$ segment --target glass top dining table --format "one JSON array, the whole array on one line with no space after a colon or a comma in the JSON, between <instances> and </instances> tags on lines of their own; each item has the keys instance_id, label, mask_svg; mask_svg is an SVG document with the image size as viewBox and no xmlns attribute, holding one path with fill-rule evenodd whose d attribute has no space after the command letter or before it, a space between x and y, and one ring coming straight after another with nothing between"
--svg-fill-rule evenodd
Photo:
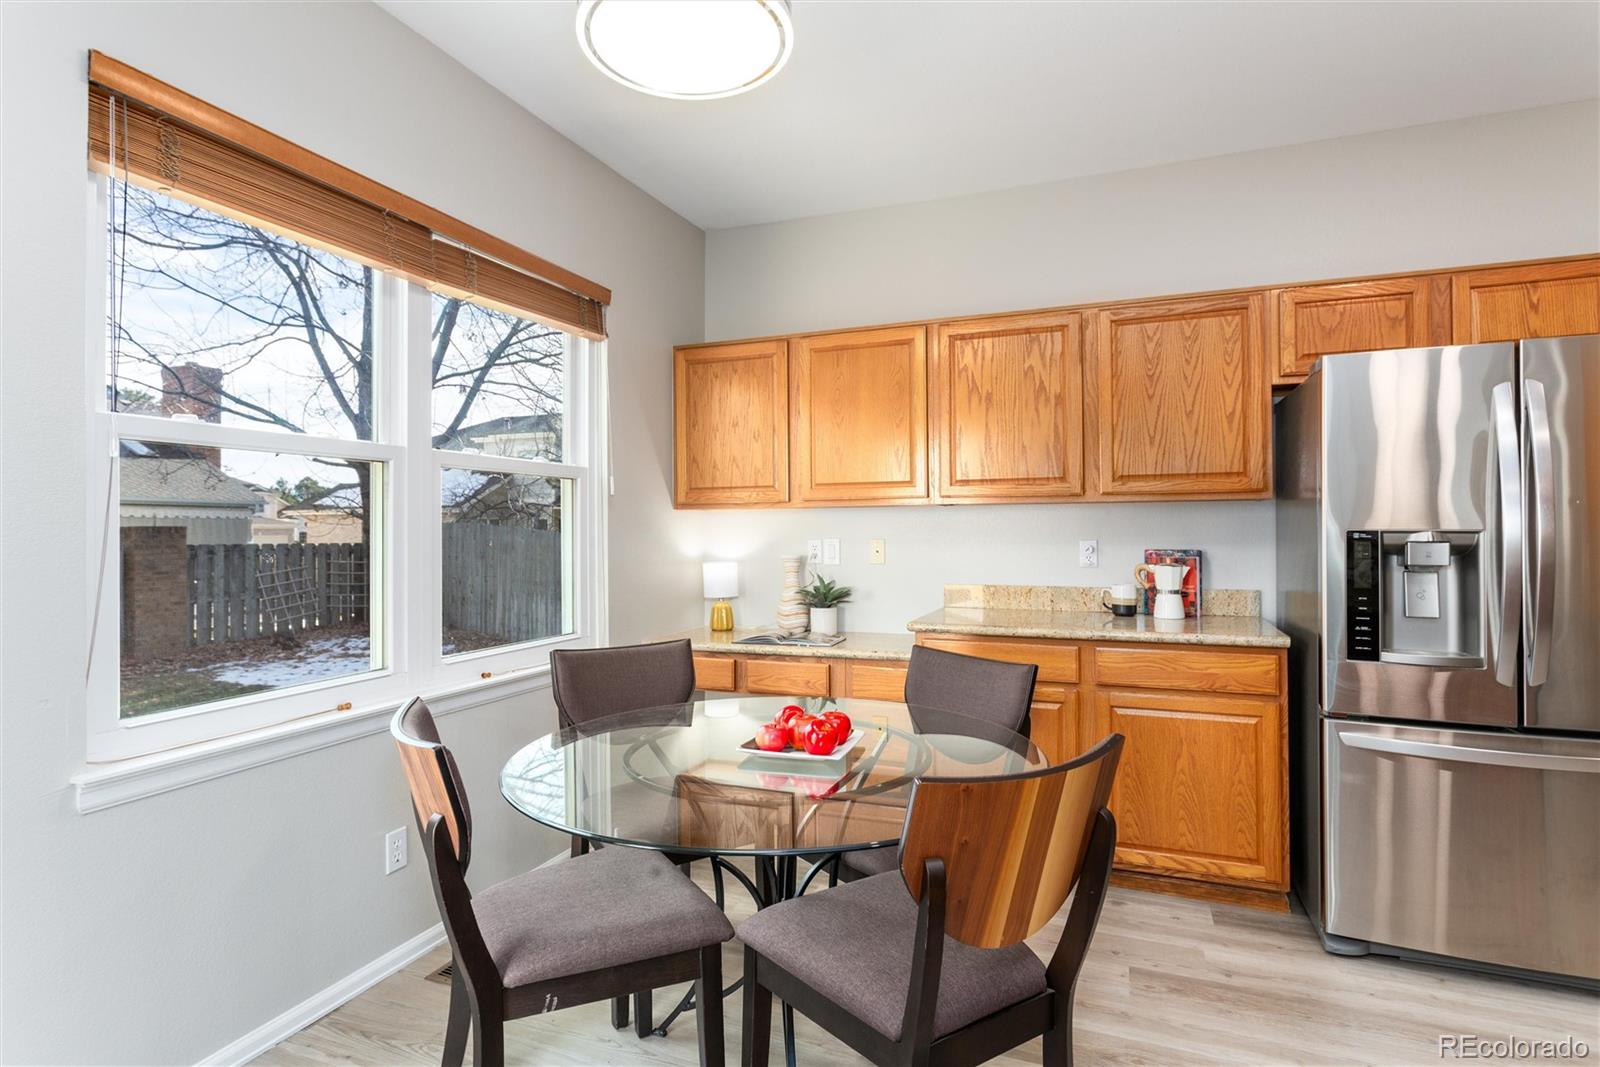
<instances>
[{"instance_id":1,"label":"glass top dining table","mask_svg":"<svg viewBox=\"0 0 1600 1067\"><path fill-rule=\"evenodd\" d=\"M803 894L813 879L826 868L837 879L843 853L898 843L916 779L927 776L976 778L1006 775L1046 766L1047 758L1023 735L978 718L900 703L856 699L726 696L625 713L558 730L520 749L503 766L501 793L514 808L539 823L587 841L659 850L680 863L702 856L711 860L718 906L724 905L724 872L743 884L760 908ZM814 715L835 707L852 719L852 737L829 759L800 759L753 750L756 731L791 703ZM787 1067L797 1063L792 1010L784 1006L783 1043ZM695 1006L692 987L654 1032L663 1036L679 1015ZM754 881L732 860L753 859Z\"/></svg>"},{"instance_id":2,"label":"glass top dining table","mask_svg":"<svg viewBox=\"0 0 1600 1067\"><path fill-rule=\"evenodd\" d=\"M915 779L923 776L984 777L1010 774L1047 765L1046 757L1025 736L983 720L950 712L874 700L742 696L713 698L625 713L550 733L514 753L502 769L502 794L515 809L545 826L592 841L649 848L689 857L788 857L880 847L898 842ZM828 759L797 759L751 750L757 730L790 703L812 714L836 707L852 719L854 741Z\"/></svg>"}]
</instances>

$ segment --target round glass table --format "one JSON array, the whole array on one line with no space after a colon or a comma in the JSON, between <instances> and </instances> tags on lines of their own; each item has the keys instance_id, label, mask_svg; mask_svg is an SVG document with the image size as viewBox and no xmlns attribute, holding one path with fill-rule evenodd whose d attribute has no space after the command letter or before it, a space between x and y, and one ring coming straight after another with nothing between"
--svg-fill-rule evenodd
<instances>
[{"instance_id":1,"label":"round glass table","mask_svg":"<svg viewBox=\"0 0 1600 1067\"><path fill-rule=\"evenodd\" d=\"M803 893L822 870L836 876L844 852L895 845L899 840L915 780L921 777L990 777L1043 767L1049 761L1026 737L978 718L900 703L853 699L728 696L630 712L563 729L534 741L510 757L501 774L502 794L514 808L542 825L594 842L659 850L680 862L701 857L711 860L719 906L723 905L723 873L738 880L761 908ZM756 731L790 703L812 714L836 707L852 718L852 737L829 758L800 758L756 751ZM785 1057L793 1064L792 1026L785 1010ZM693 1001L687 996L656 1031L660 1033ZM730 860L753 859L754 880Z\"/></svg>"}]
</instances>

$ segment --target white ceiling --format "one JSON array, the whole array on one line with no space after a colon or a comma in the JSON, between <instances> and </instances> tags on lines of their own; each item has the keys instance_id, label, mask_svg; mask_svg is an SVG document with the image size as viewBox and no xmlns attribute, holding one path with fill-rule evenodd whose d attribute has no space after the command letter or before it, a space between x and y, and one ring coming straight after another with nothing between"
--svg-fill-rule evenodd
<instances>
[{"instance_id":1,"label":"white ceiling","mask_svg":"<svg viewBox=\"0 0 1600 1067\"><path fill-rule=\"evenodd\" d=\"M645 96L612 82L582 58L573 33L574 3L482 0L378 0L385 9L637 185L701 227L720 228L952 196L1594 97L1600 90L1600 4L1585 2L1294 3L824 2L793 3L796 46L788 68L755 92L719 101L684 103Z\"/></svg>"}]
</instances>

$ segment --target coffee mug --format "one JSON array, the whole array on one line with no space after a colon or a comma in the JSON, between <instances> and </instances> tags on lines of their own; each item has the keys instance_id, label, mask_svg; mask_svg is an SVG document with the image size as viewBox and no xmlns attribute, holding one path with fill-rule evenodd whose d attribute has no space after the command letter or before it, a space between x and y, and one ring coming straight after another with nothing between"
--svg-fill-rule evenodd
<instances>
[{"instance_id":1,"label":"coffee mug","mask_svg":"<svg viewBox=\"0 0 1600 1067\"><path fill-rule=\"evenodd\" d=\"M1102 606L1118 617L1130 617L1136 614L1137 606L1137 587L1131 583L1118 583L1105 589L1102 596Z\"/></svg>"}]
</instances>

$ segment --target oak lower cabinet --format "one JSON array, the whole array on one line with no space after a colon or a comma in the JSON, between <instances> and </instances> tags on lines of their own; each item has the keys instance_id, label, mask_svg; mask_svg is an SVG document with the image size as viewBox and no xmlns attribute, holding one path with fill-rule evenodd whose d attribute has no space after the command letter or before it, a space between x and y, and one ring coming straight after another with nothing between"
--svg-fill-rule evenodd
<instances>
[{"instance_id":1,"label":"oak lower cabinet","mask_svg":"<svg viewBox=\"0 0 1600 1067\"><path fill-rule=\"evenodd\" d=\"M1277 699L1190 692L1096 690L1094 734L1122 733L1126 740L1111 806L1118 823L1117 865L1134 870L1280 889L1286 885L1286 780L1283 767L1284 715Z\"/></svg>"},{"instance_id":2,"label":"oak lower cabinet","mask_svg":"<svg viewBox=\"0 0 1600 1067\"><path fill-rule=\"evenodd\" d=\"M794 427L795 497L802 504L926 501L929 495L928 466L926 328L920 325L800 337L791 342Z\"/></svg>"},{"instance_id":3,"label":"oak lower cabinet","mask_svg":"<svg viewBox=\"0 0 1600 1067\"><path fill-rule=\"evenodd\" d=\"M1283 649L1137 642L1095 642L920 632L916 643L954 652L1010 662L1032 662L1039 667L1031 715L1033 741L1053 760L1064 761L1079 755L1109 733L1123 733L1125 741L1111 807L1118 821L1117 869L1122 880L1139 886L1285 909L1288 884L1286 655Z\"/></svg>"},{"instance_id":4,"label":"oak lower cabinet","mask_svg":"<svg viewBox=\"0 0 1600 1067\"><path fill-rule=\"evenodd\" d=\"M1461 272L1454 275L1454 343L1461 344L1600 333L1600 257L1562 262L1514 265Z\"/></svg>"},{"instance_id":5,"label":"oak lower cabinet","mask_svg":"<svg viewBox=\"0 0 1600 1067\"><path fill-rule=\"evenodd\" d=\"M788 341L771 341L685 347L675 350L675 503L679 506L775 505L789 500L789 454Z\"/></svg>"},{"instance_id":6,"label":"oak lower cabinet","mask_svg":"<svg viewBox=\"0 0 1600 1067\"><path fill-rule=\"evenodd\" d=\"M693 657L696 689L708 692L803 697L847 697L903 702L907 663L895 660L856 660L833 657L764 654L742 655L696 652Z\"/></svg>"},{"instance_id":7,"label":"oak lower cabinet","mask_svg":"<svg viewBox=\"0 0 1600 1067\"><path fill-rule=\"evenodd\" d=\"M1105 498L1243 496L1270 496L1270 386L1265 355L1265 293L1247 293L1112 307L1097 312L1094 384L1098 493Z\"/></svg>"},{"instance_id":8,"label":"oak lower cabinet","mask_svg":"<svg viewBox=\"0 0 1600 1067\"><path fill-rule=\"evenodd\" d=\"M937 454L937 493L942 502L1072 499L1084 495L1082 313L998 317L941 323L932 332L930 400L930 421Z\"/></svg>"},{"instance_id":9,"label":"oak lower cabinet","mask_svg":"<svg viewBox=\"0 0 1600 1067\"><path fill-rule=\"evenodd\" d=\"M1274 384L1290 385L1305 378L1321 355L1450 344L1451 331L1451 278L1444 275L1403 277L1278 289L1269 294L1273 331L1271 354Z\"/></svg>"}]
</instances>

